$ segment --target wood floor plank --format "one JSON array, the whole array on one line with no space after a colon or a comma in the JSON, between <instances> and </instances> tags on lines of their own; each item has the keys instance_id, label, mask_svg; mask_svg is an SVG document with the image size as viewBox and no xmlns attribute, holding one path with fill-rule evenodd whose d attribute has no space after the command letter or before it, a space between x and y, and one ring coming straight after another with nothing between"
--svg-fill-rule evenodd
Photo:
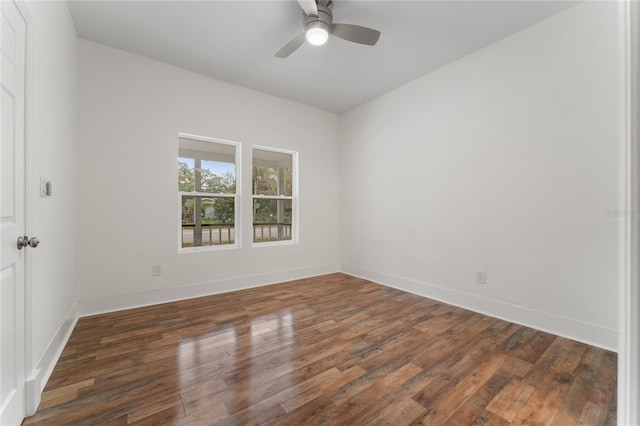
<instances>
[{"instance_id":1,"label":"wood floor plank","mask_svg":"<svg viewBox=\"0 0 640 426\"><path fill-rule=\"evenodd\" d=\"M501 390L511 382L521 378L533 365L516 357L510 356L495 374L488 379L486 383L479 387L447 420L450 424L472 424L478 416L482 415L488 405Z\"/></svg>"},{"instance_id":2,"label":"wood floor plank","mask_svg":"<svg viewBox=\"0 0 640 426\"><path fill-rule=\"evenodd\" d=\"M500 354L494 354L486 359L483 363L479 365L453 388L440 397L436 399L434 403L430 404L433 408L428 411L418 422L422 424L444 424L473 394L486 384L489 380L502 366L507 361L504 355Z\"/></svg>"},{"instance_id":3,"label":"wood floor plank","mask_svg":"<svg viewBox=\"0 0 640 426\"><path fill-rule=\"evenodd\" d=\"M616 371L617 359L616 354L609 352L605 352L593 385L587 398L588 401L601 407L606 410L608 409L615 394L617 379L611 372Z\"/></svg>"},{"instance_id":4,"label":"wood floor plank","mask_svg":"<svg viewBox=\"0 0 640 426\"><path fill-rule=\"evenodd\" d=\"M127 417L127 421L129 424L150 422L154 422L158 417L161 418L170 419L178 417L184 417L186 414L179 395L171 395L167 396L161 396L158 398L151 400L147 400L128 413Z\"/></svg>"},{"instance_id":5,"label":"wood floor plank","mask_svg":"<svg viewBox=\"0 0 640 426\"><path fill-rule=\"evenodd\" d=\"M560 407L573 381L573 377L567 373L561 373L552 371L544 377L536 388L532 393L529 399L522 409L517 414L513 422L514 425L527 425L535 423L540 424L550 424Z\"/></svg>"},{"instance_id":6,"label":"wood floor plank","mask_svg":"<svg viewBox=\"0 0 640 426\"><path fill-rule=\"evenodd\" d=\"M393 405L384 405L382 410L375 416L376 420L370 424L378 426L384 426L407 425L412 423L414 419L418 418L425 411L424 407L410 398L403 398Z\"/></svg>"},{"instance_id":7,"label":"wood floor plank","mask_svg":"<svg viewBox=\"0 0 640 426\"><path fill-rule=\"evenodd\" d=\"M499 414L500 417L510 422L515 418L518 413L527 402L529 399L535 388L518 380L509 383L492 399L486 407L487 410L494 414Z\"/></svg>"},{"instance_id":8,"label":"wood floor plank","mask_svg":"<svg viewBox=\"0 0 640 426\"><path fill-rule=\"evenodd\" d=\"M473 426L485 426L483 425L492 426L509 426L511 423L503 418L492 412L485 409L471 424Z\"/></svg>"},{"instance_id":9,"label":"wood floor plank","mask_svg":"<svg viewBox=\"0 0 640 426\"><path fill-rule=\"evenodd\" d=\"M47 384L37 414L24 420L23 425L329 425L337 424L370 425L441 424L468 425L549 424L615 425L617 359L614 353L343 274L338 273L257 288L80 318Z\"/></svg>"},{"instance_id":10,"label":"wood floor plank","mask_svg":"<svg viewBox=\"0 0 640 426\"><path fill-rule=\"evenodd\" d=\"M397 370L390 373L378 379L368 387L355 396L356 402L365 401L364 410L351 410L355 413L348 421L349 424L365 424L369 423L369 419L365 420L366 412L369 406L374 404L383 398L394 389L401 385L414 376L419 373L422 369L414 364L409 363L404 365ZM356 407L357 403L352 405L350 401L346 401L346 405L352 407Z\"/></svg>"},{"instance_id":11,"label":"wood floor plank","mask_svg":"<svg viewBox=\"0 0 640 426\"><path fill-rule=\"evenodd\" d=\"M79 382L44 391L41 398L40 408L43 409L76 399L80 390L85 387L93 385L96 379L91 378Z\"/></svg>"},{"instance_id":12,"label":"wood floor plank","mask_svg":"<svg viewBox=\"0 0 640 426\"><path fill-rule=\"evenodd\" d=\"M480 387L448 417L446 421L450 424L454 424L467 425L471 424L484 412L487 405L501 388L513 378L513 376L504 371L500 370L491 376L484 385Z\"/></svg>"},{"instance_id":13,"label":"wood floor plank","mask_svg":"<svg viewBox=\"0 0 640 426\"><path fill-rule=\"evenodd\" d=\"M594 404L590 402L586 402L586 403L579 418L579 424L583 425L600 424L606 424L607 414L607 410L601 406Z\"/></svg>"}]
</instances>

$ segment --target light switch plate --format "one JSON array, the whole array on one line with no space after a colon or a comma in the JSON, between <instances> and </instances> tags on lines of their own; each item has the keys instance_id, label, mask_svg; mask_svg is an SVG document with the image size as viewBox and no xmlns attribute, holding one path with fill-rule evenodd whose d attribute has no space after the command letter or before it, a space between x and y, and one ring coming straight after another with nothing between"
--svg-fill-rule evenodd
<instances>
[{"instance_id":1,"label":"light switch plate","mask_svg":"<svg viewBox=\"0 0 640 426\"><path fill-rule=\"evenodd\" d=\"M47 197L46 188L47 179L44 177L40 177L40 197L44 197L43 198Z\"/></svg>"}]
</instances>

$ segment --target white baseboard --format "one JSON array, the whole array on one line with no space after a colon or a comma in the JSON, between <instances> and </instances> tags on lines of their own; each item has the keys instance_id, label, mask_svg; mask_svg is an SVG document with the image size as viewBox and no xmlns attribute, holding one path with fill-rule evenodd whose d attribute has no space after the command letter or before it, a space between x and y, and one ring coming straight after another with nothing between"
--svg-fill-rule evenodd
<instances>
[{"instance_id":1,"label":"white baseboard","mask_svg":"<svg viewBox=\"0 0 640 426\"><path fill-rule=\"evenodd\" d=\"M77 302L78 317L82 317L104 313L164 303L245 289L332 273L339 272L339 264L328 264L310 267L278 271L262 274L243 276L188 285L176 287L170 287L143 292L115 295L81 300Z\"/></svg>"},{"instance_id":2,"label":"white baseboard","mask_svg":"<svg viewBox=\"0 0 640 426\"><path fill-rule=\"evenodd\" d=\"M42 356L30 373L25 383L26 402L25 400L26 415L31 416L35 413L40 402L42 393L47 382L77 322L78 319L75 302L63 322L52 338Z\"/></svg>"},{"instance_id":3,"label":"white baseboard","mask_svg":"<svg viewBox=\"0 0 640 426\"><path fill-rule=\"evenodd\" d=\"M344 273L362 278L384 285L460 307L564 337L616 352L618 344L618 334L616 330L522 307L478 296L391 274L343 264L340 269Z\"/></svg>"}]
</instances>

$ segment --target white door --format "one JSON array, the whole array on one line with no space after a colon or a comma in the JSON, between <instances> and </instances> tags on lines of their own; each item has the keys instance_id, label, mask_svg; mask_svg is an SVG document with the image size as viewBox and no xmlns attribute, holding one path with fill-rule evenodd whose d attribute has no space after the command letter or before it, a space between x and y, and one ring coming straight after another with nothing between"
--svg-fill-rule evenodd
<instances>
[{"instance_id":1,"label":"white door","mask_svg":"<svg viewBox=\"0 0 640 426\"><path fill-rule=\"evenodd\" d=\"M0 326L1 330L0 355L0 425L20 425L25 413L25 247L19 250L17 244L18 237L25 235L25 112L26 22L14 1L2 1L0 3L1 17L0 29L1 35L1 67L0 134L1 138L0 149L1 176L0 181L0 229L1 235L0 258Z\"/></svg>"}]
</instances>

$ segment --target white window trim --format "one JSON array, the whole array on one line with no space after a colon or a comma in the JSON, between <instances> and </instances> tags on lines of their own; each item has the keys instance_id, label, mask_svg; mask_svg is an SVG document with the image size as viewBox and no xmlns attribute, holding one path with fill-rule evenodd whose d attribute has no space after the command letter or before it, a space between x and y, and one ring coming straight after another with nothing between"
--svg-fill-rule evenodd
<instances>
[{"instance_id":1,"label":"white window trim","mask_svg":"<svg viewBox=\"0 0 640 426\"><path fill-rule=\"evenodd\" d=\"M242 172L241 160L242 154L240 142L202 136L180 132L177 139L189 139L235 146L235 168L236 190L235 194L206 193L196 192L185 192L177 191L177 221L178 229L177 235L178 253L188 253L227 250L231 250L241 248L242 244ZM203 196L215 198L235 198L234 205L234 232L235 238L233 244L218 245L191 247L182 247L182 218L181 199L183 195ZM179 153L179 142L178 142L176 159L180 158Z\"/></svg>"},{"instance_id":2,"label":"white window trim","mask_svg":"<svg viewBox=\"0 0 640 426\"><path fill-rule=\"evenodd\" d=\"M282 195L274 196L259 195L253 194L253 187L251 190L251 240L252 247L269 247L285 245L299 244L300 237L299 234L299 206L300 202L299 193L299 178L298 173L299 153L296 151L260 145L251 145L251 166L253 171L253 155L254 149L288 154L292 156L292 196L286 196ZM275 199L292 200L292 226L291 228L292 236L291 240L274 241L264 242L254 242L253 213L253 203L255 199Z\"/></svg>"}]
</instances>

